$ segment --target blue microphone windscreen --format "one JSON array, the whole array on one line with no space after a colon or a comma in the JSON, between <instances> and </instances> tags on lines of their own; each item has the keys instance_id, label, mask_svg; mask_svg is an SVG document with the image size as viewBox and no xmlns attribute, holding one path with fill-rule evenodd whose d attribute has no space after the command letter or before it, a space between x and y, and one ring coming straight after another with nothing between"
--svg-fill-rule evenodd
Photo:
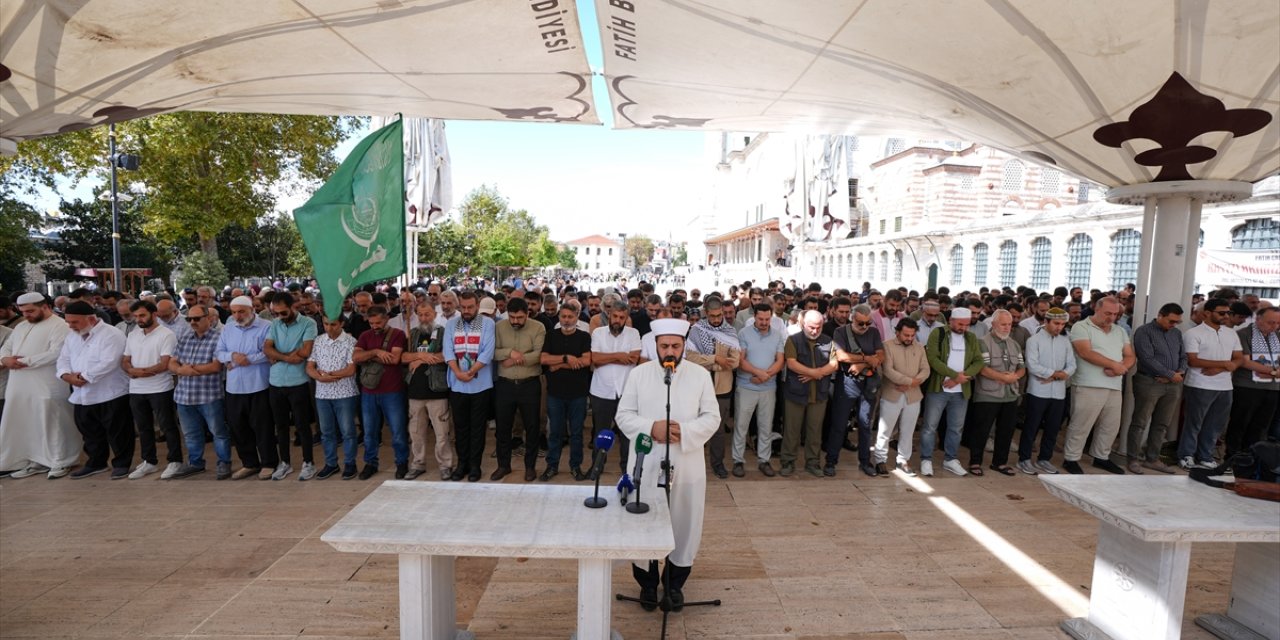
<instances>
[{"instance_id":1,"label":"blue microphone windscreen","mask_svg":"<svg viewBox=\"0 0 1280 640\"><path fill-rule=\"evenodd\" d=\"M614 442L614 435L612 431L607 429L598 433L595 442L595 447L604 451L610 450Z\"/></svg>"}]
</instances>

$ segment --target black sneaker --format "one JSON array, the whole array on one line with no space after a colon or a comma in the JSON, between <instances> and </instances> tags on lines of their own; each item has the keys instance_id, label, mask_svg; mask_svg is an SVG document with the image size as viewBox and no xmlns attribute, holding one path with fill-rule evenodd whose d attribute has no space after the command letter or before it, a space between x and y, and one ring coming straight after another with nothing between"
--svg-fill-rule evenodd
<instances>
[{"instance_id":1,"label":"black sneaker","mask_svg":"<svg viewBox=\"0 0 1280 640\"><path fill-rule=\"evenodd\" d=\"M861 471L866 475L870 477L876 477L878 474L877 469L869 463L867 464L861 464L860 467Z\"/></svg>"},{"instance_id":2,"label":"black sneaker","mask_svg":"<svg viewBox=\"0 0 1280 640\"><path fill-rule=\"evenodd\" d=\"M481 470L478 468L468 473L467 478L468 482L478 482L481 478Z\"/></svg>"},{"instance_id":3,"label":"black sneaker","mask_svg":"<svg viewBox=\"0 0 1280 640\"><path fill-rule=\"evenodd\" d=\"M580 467L574 467L570 470L575 481L579 481L580 482L588 479L587 474L582 471Z\"/></svg>"},{"instance_id":4,"label":"black sneaker","mask_svg":"<svg viewBox=\"0 0 1280 640\"><path fill-rule=\"evenodd\" d=\"M716 464L712 466L713 472L716 477L722 479L727 479L729 475L728 471L723 464Z\"/></svg>"},{"instance_id":5,"label":"black sneaker","mask_svg":"<svg viewBox=\"0 0 1280 640\"><path fill-rule=\"evenodd\" d=\"M835 465L829 464L823 467L823 475L827 477L832 477L836 476L836 469Z\"/></svg>"},{"instance_id":6,"label":"black sneaker","mask_svg":"<svg viewBox=\"0 0 1280 640\"><path fill-rule=\"evenodd\" d=\"M1070 474L1080 475L1085 473L1079 464L1078 461L1064 460L1061 467Z\"/></svg>"},{"instance_id":7,"label":"black sneaker","mask_svg":"<svg viewBox=\"0 0 1280 640\"><path fill-rule=\"evenodd\" d=\"M408 471L408 467L407 463L397 463L396 466L395 479L400 480L405 479Z\"/></svg>"},{"instance_id":8,"label":"black sneaker","mask_svg":"<svg viewBox=\"0 0 1280 640\"><path fill-rule=\"evenodd\" d=\"M116 467L111 469L111 480L117 480L126 478L130 475L130 470L126 467Z\"/></svg>"},{"instance_id":9,"label":"black sneaker","mask_svg":"<svg viewBox=\"0 0 1280 640\"><path fill-rule=\"evenodd\" d=\"M732 470L732 474L736 477L741 478L745 476L745 468L743 462L734 462Z\"/></svg>"},{"instance_id":10,"label":"black sneaker","mask_svg":"<svg viewBox=\"0 0 1280 640\"><path fill-rule=\"evenodd\" d=\"M339 471L339 467L335 465L325 465L317 474L317 479L325 479L332 476Z\"/></svg>"},{"instance_id":11,"label":"black sneaker","mask_svg":"<svg viewBox=\"0 0 1280 640\"><path fill-rule=\"evenodd\" d=\"M538 479L542 482L547 482L554 478L558 473L558 469L553 466L548 466L541 475Z\"/></svg>"},{"instance_id":12,"label":"black sneaker","mask_svg":"<svg viewBox=\"0 0 1280 640\"><path fill-rule=\"evenodd\" d=\"M1124 469L1115 463L1108 459L1094 459L1092 466L1109 472L1113 474L1122 475L1125 473Z\"/></svg>"},{"instance_id":13,"label":"black sneaker","mask_svg":"<svg viewBox=\"0 0 1280 640\"><path fill-rule=\"evenodd\" d=\"M460 468L453 470L450 477L450 481L460 481L467 476L467 471Z\"/></svg>"},{"instance_id":14,"label":"black sneaker","mask_svg":"<svg viewBox=\"0 0 1280 640\"><path fill-rule=\"evenodd\" d=\"M107 471L107 467L96 467L82 466L82 467L70 473L69 477L73 479L81 479L100 473ZM125 474L126 476L128 472L127 468Z\"/></svg>"},{"instance_id":15,"label":"black sneaker","mask_svg":"<svg viewBox=\"0 0 1280 640\"><path fill-rule=\"evenodd\" d=\"M359 474L359 480L367 480L378 472L378 466L370 464L366 464Z\"/></svg>"},{"instance_id":16,"label":"black sneaker","mask_svg":"<svg viewBox=\"0 0 1280 640\"><path fill-rule=\"evenodd\" d=\"M355 478L357 475L357 469L355 464L345 465L342 475L342 480L349 480Z\"/></svg>"}]
</instances>

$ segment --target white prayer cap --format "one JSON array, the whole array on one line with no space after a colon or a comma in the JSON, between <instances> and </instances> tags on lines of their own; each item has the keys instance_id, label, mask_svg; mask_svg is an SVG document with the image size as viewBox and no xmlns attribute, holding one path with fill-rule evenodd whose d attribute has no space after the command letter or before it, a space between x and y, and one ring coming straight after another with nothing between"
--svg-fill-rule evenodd
<instances>
[{"instance_id":1,"label":"white prayer cap","mask_svg":"<svg viewBox=\"0 0 1280 640\"><path fill-rule=\"evenodd\" d=\"M21 295L17 298L16 304L20 305L35 304L40 304L45 302L44 296L35 292L28 292Z\"/></svg>"},{"instance_id":2,"label":"white prayer cap","mask_svg":"<svg viewBox=\"0 0 1280 640\"><path fill-rule=\"evenodd\" d=\"M691 324L684 320L665 318L651 321L651 328L655 336L674 335L685 337L688 333Z\"/></svg>"},{"instance_id":3,"label":"white prayer cap","mask_svg":"<svg viewBox=\"0 0 1280 640\"><path fill-rule=\"evenodd\" d=\"M230 306L234 307L239 306L252 307L253 305L252 299L247 296L242 295L235 298L231 301Z\"/></svg>"},{"instance_id":4,"label":"white prayer cap","mask_svg":"<svg viewBox=\"0 0 1280 640\"><path fill-rule=\"evenodd\" d=\"M967 308L961 307L959 308L953 309L951 314L950 319L955 320L972 320L972 312Z\"/></svg>"}]
</instances>

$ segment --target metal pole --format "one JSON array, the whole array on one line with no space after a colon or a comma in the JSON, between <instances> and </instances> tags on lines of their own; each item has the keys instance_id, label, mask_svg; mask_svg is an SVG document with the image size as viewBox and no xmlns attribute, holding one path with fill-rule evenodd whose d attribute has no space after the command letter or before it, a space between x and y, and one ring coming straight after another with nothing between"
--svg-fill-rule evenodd
<instances>
[{"instance_id":1,"label":"metal pole","mask_svg":"<svg viewBox=\"0 0 1280 640\"><path fill-rule=\"evenodd\" d=\"M111 171L112 245L114 288L118 290L123 290L122 278L119 221L119 216L117 190L117 165L115 125L111 123L109 137L109 146Z\"/></svg>"}]
</instances>

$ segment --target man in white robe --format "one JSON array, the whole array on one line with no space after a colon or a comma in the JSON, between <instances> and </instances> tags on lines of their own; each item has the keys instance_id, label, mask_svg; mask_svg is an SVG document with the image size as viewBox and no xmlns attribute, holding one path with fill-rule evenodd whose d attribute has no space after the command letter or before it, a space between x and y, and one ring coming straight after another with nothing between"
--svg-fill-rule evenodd
<instances>
[{"instance_id":1,"label":"man in white robe","mask_svg":"<svg viewBox=\"0 0 1280 640\"><path fill-rule=\"evenodd\" d=\"M661 580L667 585L670 611L681 611L684 601L682 590L699 547L702 531L706 489L706 474L703 448L719 426L721 420L711 376L705 368L683 359L688 321L663 318L652 323L658 359L640 365L630 372L621 397L615 422L631 442L643 433L652 436L654 444L644 463L641 496L654 495L661 472L661 463L669 447L672 470L669 500L675 548L668 557ZM646 611L655 609L660 576L656 560L633 566L633 574L641 588L640 598ZM667 390L664 362L674 366L670 384L671 421L669 428L666 421Z\"/></svg>"},{"instance_id":2,"label":"man in white robe","mask_svg":"<svg viewBox=\"0 0 1280 640\"><path fill-rule=\"evenodd\" d=\"M64 476L79 458L83 440L74 426L73 410L68 401L70 387L55 376L55 365L68 331L65 321L54 314L47 298L37 293L25 293L17 299L23 318L0 349L0 364L9 374L3 415L0 419L0 470L12 470L11 477L19 478L46 472L51 479Z\"/></svg>"}]
</instances>

